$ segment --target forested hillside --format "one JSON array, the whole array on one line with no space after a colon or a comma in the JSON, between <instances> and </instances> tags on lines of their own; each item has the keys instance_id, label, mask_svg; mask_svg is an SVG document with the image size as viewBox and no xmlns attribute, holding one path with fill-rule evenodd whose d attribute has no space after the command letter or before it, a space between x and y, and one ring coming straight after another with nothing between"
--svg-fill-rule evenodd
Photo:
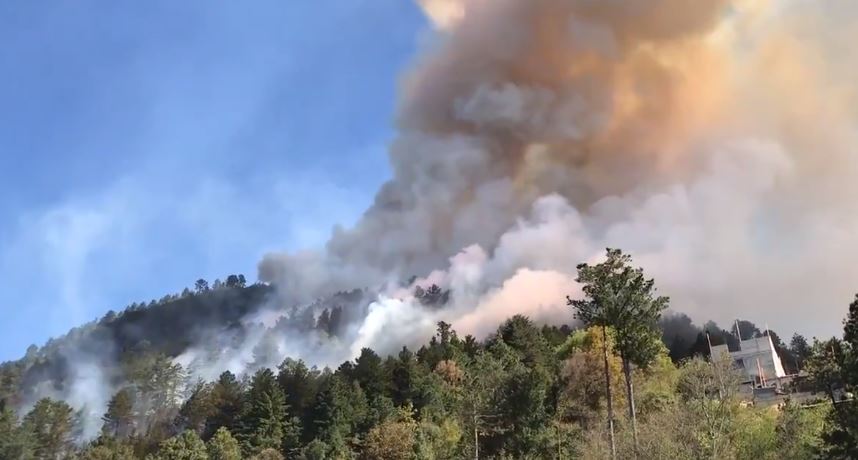
<instances>
[{"instance_id":1,"label":"forested hillside","mask_svg":"<svg viewBox=\"0 0 858 460\"><path fill-rule=\"evenodd\" d=\"M294 458L307 459L610 458L611 438L606 420L614 419L617 458L850 458L856 451L856 409L851 401L835 397L858 387L858 301L851 306L843 338L810 344L797 334L788 347L774 334L745 321L736 323L743 338L770 333L786 366L808 370L819 402L766 408L749 405L740 392L739 376L729 359L710 359L705 333L684 315L659 313L666 303L650 297L658 326L628 332L623 322L601 328L583 309L601 305L596 290L581 300L570 299L569 326L535 324L524 316L512 316L483 340L457 334L451 325L441 321L429 343L386 356L364 347L355 358L333 367L319 367L293 356L279 356L275 365L267 365L280 350L259 339L241 373L223 370L207 380L194 365L181 364L189 349L211 343L212 330L235 342L253 331L246 321L271 303L274 287L260 284L247 286L243 276L229 276L227 283L198 281L194 289L144 305L134 305L79 328L0 367L0 459L261 459ZM268 326L258 325L266 337L319 334L333 340L347 328L349 310L360 309L368 297L364 291L353 291L286 312ZM442 308L449 294L432 287L416 292L426 308ZM81 392L107 391L105 408L93 419ZM705 326L713 343L735 344L735 334L712 323ZM634 361L625 347L635 333L636 346L652 353ZM97 383L89 372L104 373ZM587 283L586 270L578 280ZM633 394L626 384L634 380Z\"/></svg>"}]
</instances>

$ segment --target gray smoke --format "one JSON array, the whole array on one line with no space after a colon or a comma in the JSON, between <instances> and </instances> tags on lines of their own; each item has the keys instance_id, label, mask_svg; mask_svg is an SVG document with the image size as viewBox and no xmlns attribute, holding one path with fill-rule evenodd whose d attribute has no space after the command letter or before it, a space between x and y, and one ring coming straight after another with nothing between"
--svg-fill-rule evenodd
<instances>
[{"instance_id":1,"label":"gray smoke","mask_svg":"<svg viewBox=\"0 0 858 460\"><path fill-rule=\"evenodd\" d=\"M504 319L519 312L544 323L572 320L564 296L579 294L574 281L577 263L598 260L607 246L623 248L656 279L660 292L672 297L672 308L700 322L711 319L726 325L738 316L786 333L834 334L858 285L853 264L858 255L858 100L855 83L858 79L858 3L793 0L421 0L436 29L432 46L404 78L397 122L399 135L389 150L393 175L355 227L335 229L327 245L312 252L269 254L259 264L259 279L277 285L277 298L227 331L212 322L177 359L192 377L212 380L225 369L241 374L262 366L274 366L287 356L319 365L337 365L369 345L382 354L427 340L439 320L450 321L461 334L487 335ZM64 387L33 388L31 395L60 397L86 412L88 436L93 435L113 389L104 356L84 350L64 351L76 370ZM335 292L368 287L348 303L337 334L312 327ZM413 293L434 284L453 293L445 308L425 308Z\"/></svg>"},{"instance_id":2,"label":"gray smoke","mask_svg":"<svg viewBox=\"0 0 858 460\"><path fill-rule=\"evenodd\" d=\"M361 343L415 336L414 327L442 317L469 332L480 332L494 320L519 312L547 318L569 318L563 294L575 294L574 266L581 261L595 260L607 246L625 248L656 280L662 292L672 297L674 310L727 323L735 316L768 323L779 330L833 333L856 286L851 262L858 253L858 204L850 198L858 189L855 94L856 56L847 50L856 37L857 6L844 2L685 0L426 0L421 3L436 25L436 40L404 80L397 122L399 134L389 151L394 177L379 190L374 204L353 228L337 228L324 249L297 254L269 254L259 263L259 278L279 285L283 303L306 302L338 290L362 286L389 286L386 299L370 307ZM453 307L442 313L421 311L396 283L413 275L424 277L417 284L438 280L453 291Z\"/></svg>"}]
</instances>

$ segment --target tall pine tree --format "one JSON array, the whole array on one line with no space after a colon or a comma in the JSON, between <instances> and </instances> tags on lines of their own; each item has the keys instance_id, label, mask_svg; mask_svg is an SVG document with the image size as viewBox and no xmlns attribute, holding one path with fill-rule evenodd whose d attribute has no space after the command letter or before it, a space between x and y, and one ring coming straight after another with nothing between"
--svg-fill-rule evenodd
<instances>
[{"instance_id":1,"label":"tall pine tree","mask_svg":"<svg viewBox=\"0 0 858 460\"><path fill-rule=\"evenodd\" d=\"M33 409L25 416L23 425L25 431L32 441L36 458L43 459L60 459L70 455L73 449L72 436L72 431L74 427L73 410L69 405L61 401L55 401L48 398L43 398L37 402Z\"/></svg>"},{"instance_id":2,"label":"tall pine tree","mask_svg":"<svg viewBox=\"0 0 858 460\"><path fill-rule=\"evenodd\" d=\"M266 449L289 450L296 448L298 444L299 427L296 421L288 417L287 406L284 395L273 373L270 369L265 368L258 371L252 378L239 425L239 438L246 454L256 454Z\"/></svg>"}]
</instances>

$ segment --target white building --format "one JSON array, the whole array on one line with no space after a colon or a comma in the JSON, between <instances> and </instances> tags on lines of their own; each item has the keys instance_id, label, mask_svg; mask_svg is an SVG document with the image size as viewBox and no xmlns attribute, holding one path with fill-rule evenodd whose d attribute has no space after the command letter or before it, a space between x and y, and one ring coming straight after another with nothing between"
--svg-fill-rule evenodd
<instances>
[{"instance_id":1,"label":"white building","mask_svg":"<svg viewBox=\"0 0 858 460\"><path fill-rule=\"evenodd\" d=\"M728 352L738 368L742 370L748 381L767 386L776 385L779 379L786 376L782 364L769 335L739 341L739 351L729 351L727 344L710 347L714 358Z\"/></svg>"}]
</instances>

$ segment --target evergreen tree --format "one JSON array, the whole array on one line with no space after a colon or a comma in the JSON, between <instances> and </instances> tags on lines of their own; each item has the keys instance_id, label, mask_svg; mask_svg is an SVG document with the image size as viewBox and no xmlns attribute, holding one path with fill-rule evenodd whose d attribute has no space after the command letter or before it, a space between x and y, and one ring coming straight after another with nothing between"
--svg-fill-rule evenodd
<instances>
[{"instance_id":1,"label":"evergreen tree","mask_svg":"<svg viewBox=\"0 0 858 460\"><path fill-rule=\"evenodd\" d=\"M134 452L131 445L108 436L102 436L95 442L85 448L80 452L79 457L82 460L135 460Z\"/></svg>"},{"instance_id":2,"label":"evergreen tree","mask_svg":"<svg viewBox=\"0 0 858 460\"><path fill-rule=\"evenodd\" d=\"M198 279L195 283L195 289L197 293L201 293L209 290L209 286L208 282L204 279Z\"/></svg>"},{"instance_id":3,"label":"evergreen tree","mask_svg":"<svg viewBox=\"0 0 858 460\"><path fill-rule=\"evenodd\" d=\"M839 399L838 395L845 387L844 367L846 355L846 349L842 340L833 337L825 341L815 341L812 348L811 356L807 363L806 369L809 374L816 389L825 393L835 407Z\"/></svg>"},{"instance_id":4,"label":"evergreen tree","mask_svg":"<svg viewBox=\"0 0 858 460\"><path fill-rule=\"evenodd\" d=\"M850 305L847 318L844 322L844 333L842 341L834 338L826 342L814 344L812 356L808 362L807 369L816 382L818 386L826 389L834 406L829 415L827 428L823 435L825 443L824 454L830 458L858 458L858 404L852 394L858 391L858 294ZM835 390L840 392L839 398L835 396Z\"/></svg>"},{"instance_id":5,"label":"evergreen tree","mask_svg":"<svg viewBox=\"0 0 858 460\"><path fill-rule=\"evenodd\" d=\"M315 367L311 369L307 367L304 361L287 358L280 364L277 380L280 387L286 396L286 400L290 417L303 417L307 409L314 403L318 389L320 373Z\"/></svg>"},{"instance_id":6,"label":"evergreen tree","mask_svg":"<svg viewBox=\"0 0 858 460\"><path fill-rule=\"evenodd\" d=\"M266 368L258 371L253 377L249 387L245 404L240 420L239 438L245 454L255 454L267 449L292 449L297 447L298 441L299 428L295 420L288 417L285 397L272 371Z\"/></svg>"},{"instance_id":7,"label":"evergreen tree","mask_svg":"<svg viewBox=\"0 0 858 460\"><path fill-rule=\"evenodd\" d=\"M366 348L362 348L360 356L355 360L355 365L351 373L351 377L360 384L365 393L368 400L371 401L383 394L385 385L384 380L384 372L382 366L382 360L372 349Z\"/></svg>"},{"instance_id":8,"label":"evergreen tree","mask_svg":"<svg viewBox=\"0 0 858 460\"><path fill-rule=\"evenodd\" d=\"M0 400L0 459L29 459L33 458L33 453L29 444L29 439L21 426L19 425L17 417L13 410L7 406L3 400Z\"/></svg>"},{"instance_id":9,"label":"evergreen tree","mask_svg":"<svg viewBox=\"0 0 858 460\"><path fill-rule=\"evenodd\" d=\"M212 385L199 382L191 389L191 393L183 403L179 410L176 420L176 425L179 430L192 430L198 434L204 433L207 421L215 412L215 408L213 402Z\"/></svg>"},{"instance_id":10,"label":"evergreen tree","mask_svg":"<svg viewBox=\"0 0 858 460\"><path fill-rule=\"evenodd\" d=\"M130 436L134 433L134 421L135 415L134 410L135 394L133 389L127 387L118 391L109 401L107 410L102 419L104 423L102 431L106 435L120 439L124 439Z\"/></svg>"},{"instance_id":11,"label":"evergreen tree","mask_svg":"<svg viewBox=\"0 0 858 460\"><path fill-rule=\"evenodd\" d=\"M146 355L132 371L131 379L139 387L139 396L143 398L142 404L151 421L149 431L157 424L172 420L182 396L181 392L185 376L184 370L180 364L174 363L172 359L162 353L153 355Z\"/></svg>"},{"instance_id":12,"label":"evergreen tree","mask_svg":"<svg viewBox=\"0 0 858 460\"><path fill-rule=\"evenodd\" d=\"M242 385L231 372L227 371L221 374L218 379L212 387L210 395L212 411L211 415L207 418L204 439L210 438L218 430L223 427L232 432L237 432L239 419L243 405L243 390Z\"/></svg>"},{"instance_id":13,"label":"evergreen tree","mask_svg":"<svg viewBox=\"0 0 858 460\"><path fill-rule=\"evenodd\" d=\"M283 460L284 456L279 452L275 449L271 448L267 448L252 457L251 460Z\"/></svg>"},{"instance_id":14,"label":"evergreen tree","mask_svg":"<svg viewBox=\"0 0 858 460\"><path fill-rule=\"evenodd\" d=\"M226 428L221 426L207 444L207 452L210 460L241 460L241 450L238 442Z\"/></svg>"},{"instance_id":15,"label":"evergreen tree","mask_svg":"<svg viewBox=\"0 0 858 460\"><path fill-rule=\"evenodd\" d=\"M844 323L844 332L843 339L848 347L848 352L845 363L846 367L845 373L847 378L847 383L850 390L858 390L858 294L856 294L854 301L850 304L847 317Z\"/></svg>"},{"instance_id":16,"label":"evergreen tree","mask_svg":"<svg viewBox=\"0 0 858 460\"><path fill-rule=\"evenodd\" d=\"M43 398L37 402L33 409L25 416L23 424L24 430L31 440L36 458L53 460L63 458L71 453L73 446L71 437L74 424L72 408L64 402Z\"/></svg>"},{"instance_id":17,"label":"evergreen tree","mask_svg":"<svg viewBox=\"0 0 858 460\"><path fill-rule=\"evenodd\" d=\"M208 456L205 445L196 433L189 430L177 436L168 439L161 443L158 451L155 457L158 460L208 460Z\"/></svg>"},{"instance_id":18,"label":"evergreen tree","mask_svg":"<svg viewBox=\"0 0 858 460\"><path fill-rule=\"evenodd\" d=\"M363 390L357 382L352 384L342 373L338 372L331 377L323 391L319 393L314 413L315 417L314 424L318 438L329 445L335 457L349 455L351 442L364 424L368 414L368 404Z\"/></svg>"},{"instance_id":19,"label":"evergreen tree","mask_svg":"<svg viewBox=\"0 0 858 460\"><path fill-rule=\"evenodd\" d=\"M407 347L403 347L399 353L397 359L391 361L389 365L390 381L390 392L393 402L398 406L402 406L414 402L415 392L419 369L414 354Z\"/></svg>"},{"instance_id":20,"label":"evergreen tree","mask_svg":"<svg viewBox=\"0 0 858 460\"><path fill-rule=\"evenodd\" d=\"M327 460L329 448L327 444L317 439L314 439L304 447L299 458L301 460Z\"/></svg>"},{"instance_id":21,"label":"evergreen tree","mask_svg":"<svg viewBox=\"0 0 858 460\"><path fill-rule=\"evenodd\" d=\"M575 300L569 299L568 303L576 309L578 318L585 324L613 328L616 334L616 349L622 360L627 393L627 398L634 442L637 447L636 415L632 366L647 367L655 358L663 346L657 326L662 313L667 307L669 299L662 296L656 297L654 280L646 279L641 268L631 268L631 257L616 249L608 248L605 262L592 266L583 263L578 266L578 282L583 285L585 299Z\"/></svg>"},{"instance_id":22,"label":"evergreen tree","mask_svg":"<svg viewBox=\"0 0 858 460\"><path fill-rule=\"evenodd\" d=\"M811 348L805 337L795 332L790 342L790 350L797 361L797 367L801 370L803 369L806 361L811 356Z\"/></svg>"},{"instance_id":23,"label":"evergreen tree","mask_svg":"<svg viewBox=\"0 0 858 460\"><path fill-rule=\"evenodd\" d=\"M498 329L495 339L489 341L493 353L498 353L501 360L507 362L504 366L506 372L501 383L499 398L494 404L495 412L500 416L497 421L499 427L503 427L504 437L504 452L517 457L522 457L538 450L539 436L548 425L549 408L547 404L550 390L554 383L553 354L540 331L527 317L516 315L503 323ZM504 347L494 346L494 340L503 342Z\"/></svg>"}]
</instances>

